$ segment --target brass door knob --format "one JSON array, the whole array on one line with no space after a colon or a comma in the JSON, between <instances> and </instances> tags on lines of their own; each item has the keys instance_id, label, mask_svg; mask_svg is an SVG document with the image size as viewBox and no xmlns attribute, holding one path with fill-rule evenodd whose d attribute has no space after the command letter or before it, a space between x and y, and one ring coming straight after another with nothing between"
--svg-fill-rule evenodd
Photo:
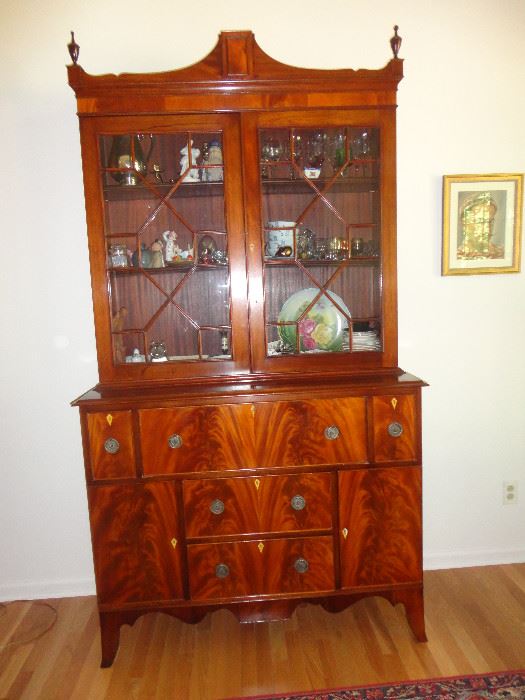
<instances>
[{"instance_id":1,"label":"brass door knob","mask_svg":"<svg viewBox=\"0 0 525 700\"><path fill-rule=\"evenodd\" d=\"M177 449L181 447L183 443L182 437L178 434L172 434L168 439L168 443L170 448L173 449Z\"/></svg>"},{"instance_id":2,"label":"brass door knob","mask_svg":"<svg viewBox=\"0 0 525 700\"><path fill-rule=\"evenodd\" d=\"M210 511L215 515L220 515L224 512L225 508L224 502L222 500L218 499L214 499L210 505Z\"/></svg>"},{"instance_id":3,"label":"brass door knob","mask_svg":"<svg viewBox=\"0 0 525 700\"><path fill-rule=\"evenodd\" d=\"M301 557L298 557L294 563L294 569L295 569L297 573L303 574L307 572L309 568L309 564L307 560Z\"/></svg>"},{"instance_id":4,"label":"brass door knob","mask_svg":"<svg viewBox=\"0 0 525 700\"><path fill-rule=\"evenodd\" d=\"M215 574L217 578L221 578L221 579L225 578L229 576L230 570L227 564L221 563L220 563L216 565L215 570Z\"/></svg>"},{"instance_id":5,"label":"brass door knob","mask_svg":"<svg viewBox=\"0 0 525 700\"><path fill-rule=\"evenodd\" d=\"M300 511L304 509L306 505L306 501L305 498L300 495L297 495L293 496L290 503L291 503L291 507L296 511Z\"/></svg>"},{"instance_id":6,"label":"brass door knob","mask_svg":"<svg viewBox=\"0 0 525 700\"><path fill-rule=\"evenodd\" d=\"M327 440L334 440L338 438L340 434L340 432L339 428L335 425L331 425L331 426L326 427L324 431L324 435Z\"/></svg>"},{"instance_id":7,"label":"brass door knob","mask_svg":"<svg viewBox=\"0 0 525 700\"><path fill-rule=\"evenodd\" d=\"M120 445L117 439L110 437L104 443L104 448L107 453L112 454L116 454L120 449Z\"/></svg>"},{"instance_id":8,"label":"brass door knob","mask_svg":"<svg viewBox=\"0 0 525 700\"><path fill-rule=\"evenodd\" d=\"M387 431L388 429L388 434L392 437L396 438L401 436L403 432L403 427L401 423L397 422L391 422L388 426Z\"/></svg>"}]
</instances>

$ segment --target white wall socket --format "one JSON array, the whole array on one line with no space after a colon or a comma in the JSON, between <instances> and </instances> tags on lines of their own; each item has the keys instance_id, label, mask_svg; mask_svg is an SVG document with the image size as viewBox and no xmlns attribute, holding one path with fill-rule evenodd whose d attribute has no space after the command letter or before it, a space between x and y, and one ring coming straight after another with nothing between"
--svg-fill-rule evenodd
<instances>
[{"instance_id":1,"label":"white wall socket","mask_svg":"<svg viewBox=\"0 0 525 700\"><path fill-rule=\"evenodd\" d=\"M518 499L518 481L503 481L503 504L508 505L517 503Z\"/></svg>"}]
</instances>

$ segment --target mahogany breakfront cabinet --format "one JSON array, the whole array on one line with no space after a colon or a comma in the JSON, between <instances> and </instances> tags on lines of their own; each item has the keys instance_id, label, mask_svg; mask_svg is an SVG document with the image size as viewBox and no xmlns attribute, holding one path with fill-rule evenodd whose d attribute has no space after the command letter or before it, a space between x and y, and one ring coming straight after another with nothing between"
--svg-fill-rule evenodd
<instances>
[{"instance_id":1,"label":"mahogany breakfront cabinet","mask_svg":"<svg viewBox=\"0 0 525 700\"><path fill-rule=\"evenodd\" d=\"M76 94L80 126L96 336L100 383L73 402L80 410L104 666L111 665L118 648L120 626L148 612L165 612L190 623L219 608L229 608L242 622L284 619L301 603L315 603L335 613L364 596L379 595L404 606L416 639L425 640L422 579L420 392L425 383L397 368L396 257L396 89L403 72L396 26L392 60L380 70L318 70L290 67L273 60L258 47L251 32L223 32L211 54L192 67L161 73L90 76L78 64L78 46L71 36L69 82Z\"/></svg>"}]
</instances>

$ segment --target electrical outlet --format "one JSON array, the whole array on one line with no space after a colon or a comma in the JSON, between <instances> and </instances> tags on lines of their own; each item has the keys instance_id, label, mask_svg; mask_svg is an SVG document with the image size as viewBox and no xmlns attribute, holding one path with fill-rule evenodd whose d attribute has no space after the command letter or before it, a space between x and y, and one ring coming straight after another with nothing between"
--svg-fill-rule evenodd
<instances>
[{"instance_id":1,"label":"electrical outlet","mask_svg":"<svg viewBox=\"0 0 525 700\"><path fill-rule=\"evenodd\" d=\"M503 505L509 505L517 503L518 499L518 481L503 481Z\"/></svg>"}]
</instances>

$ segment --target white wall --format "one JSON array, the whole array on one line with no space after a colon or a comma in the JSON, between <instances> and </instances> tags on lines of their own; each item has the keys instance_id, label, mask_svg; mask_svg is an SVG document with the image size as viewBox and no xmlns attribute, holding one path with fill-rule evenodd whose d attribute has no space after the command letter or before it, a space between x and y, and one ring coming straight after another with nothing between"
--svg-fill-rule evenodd
<instances>
[{"instance_id":1,"label":"white wall","mask_svg":"<svg viewBox=\"0 0 525 700\"><path fill-rule=\"evenodd\" d=\"M523 358L525 342L525 274L453 277L440 277L441 179L443 174L525 171L525 113L524 64L525 4L522 0L397 0L324 0L281 0L184 3L164 0L148 4L134 0L3 0L0 9L1 160L0 213L2 246L0 327L2 347L0 445L0 599L83 594L94 590L78 417L67 403L97 381L75 98L66 83L67 43L72 28L81 47L80 64L91 73L172 69L198 61L213 47L220 29L254 29L259 44L272 56L291 64L325 67L382 67L391 56L388 41L396 22L404 39L405 77L399 90L399 271L400 365L431 383L424 393L425 515L425 563L430 567L525 560L525 375ZM502 480L520 480L520 502L514 506L501 506Z\"/></svg>"}]
</instances>

